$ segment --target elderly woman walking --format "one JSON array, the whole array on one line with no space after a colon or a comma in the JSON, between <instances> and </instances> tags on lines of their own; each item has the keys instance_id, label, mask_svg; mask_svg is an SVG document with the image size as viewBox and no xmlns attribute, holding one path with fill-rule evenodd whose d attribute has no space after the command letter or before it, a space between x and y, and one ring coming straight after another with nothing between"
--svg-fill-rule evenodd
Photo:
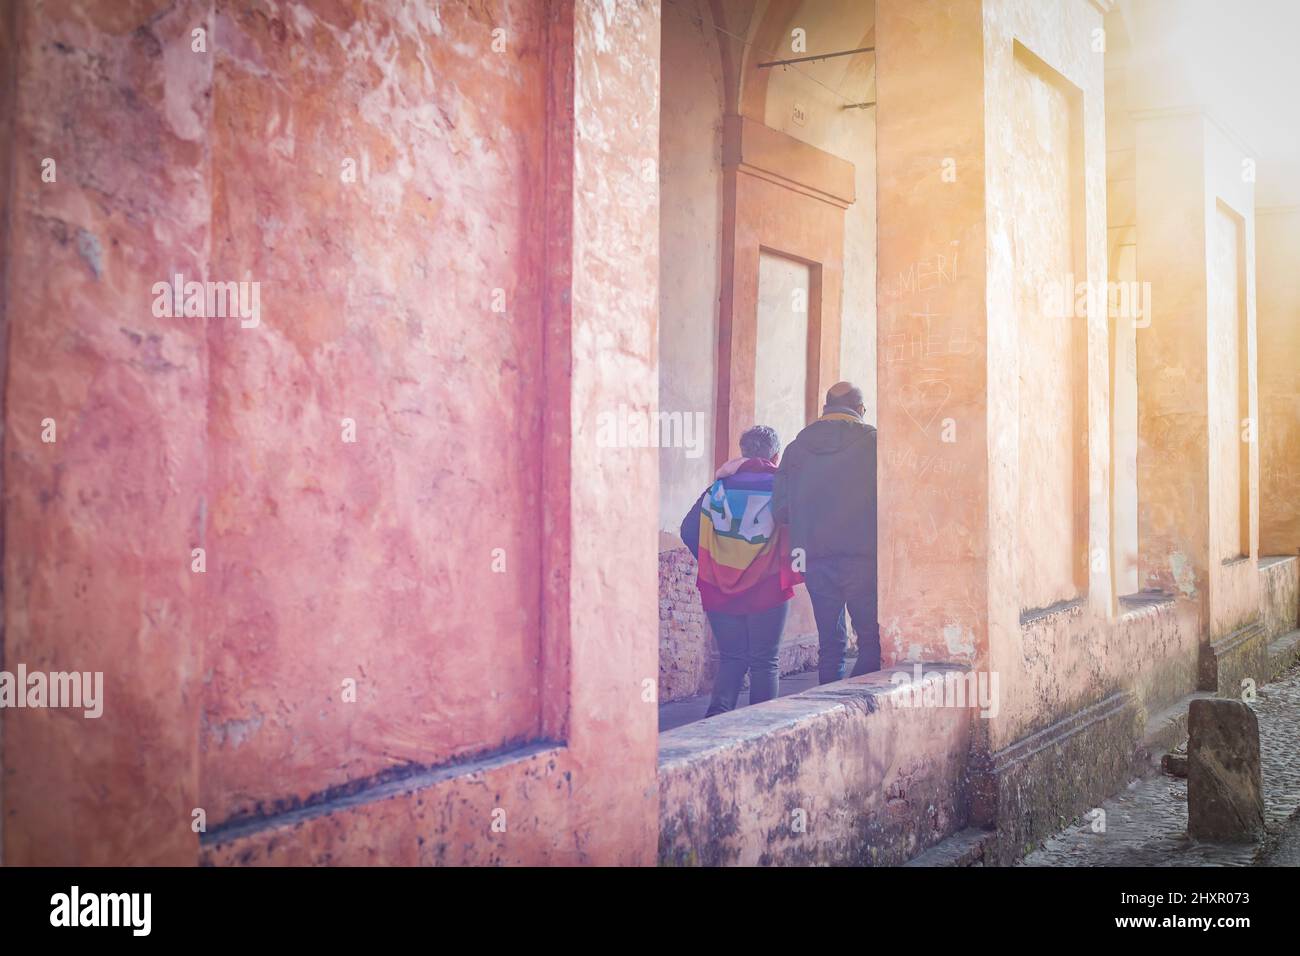
<instances>
[{"instance_id":1,"label":"elderly woman walking","mask_svg":"<svg viewBox=\"0 0 1300 956\"><path fill-rule=\"evenodd\" d=\"M719 467L713 484L705 491L682 523L681 536L698 560L697 586L719 651L720 666L706 717L729 711L735 707L746 673L751 677L749 703L756 704L777 697L779 680L779 647L793 589L803 578L792 567L787 526L775 523L772 506L772 490L780 449L779 437L770 426L753 426L740 437L741 456Z\"/></svg>"}]
</instances>

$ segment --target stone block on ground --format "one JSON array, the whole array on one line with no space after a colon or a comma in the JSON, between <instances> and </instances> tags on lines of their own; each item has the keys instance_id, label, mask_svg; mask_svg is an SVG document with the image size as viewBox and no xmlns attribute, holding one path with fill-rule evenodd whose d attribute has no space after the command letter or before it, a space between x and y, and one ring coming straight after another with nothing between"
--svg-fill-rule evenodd
<instances>
[{"instance_id":1,"label":"stone block on ground","mask_svg":"<svg viewBox=\"0 0 1300 956\"><path fill-rule=\"evenodd\" d=\"M1188 773L1187 769L1188 759L1186 752L1178 751L1171 751L1162 756L1161 766L1164 773L1175 777L1186 778Z\"/></svg>"},{"instance_id":2,"label":"stone block on ground","mask_svg":"<svg viewBox=\"0 0 1300 956\"><path fill-rule=\"evenodd\" d=\"M1248 842L1256 839L1264 831L1264 811L1258 722L1252 709L1242 702L1228 699L1202 699L1191 702L1189 712L1188 777L1188 834L1199 840Z\"/></svg>"}]
</instances>

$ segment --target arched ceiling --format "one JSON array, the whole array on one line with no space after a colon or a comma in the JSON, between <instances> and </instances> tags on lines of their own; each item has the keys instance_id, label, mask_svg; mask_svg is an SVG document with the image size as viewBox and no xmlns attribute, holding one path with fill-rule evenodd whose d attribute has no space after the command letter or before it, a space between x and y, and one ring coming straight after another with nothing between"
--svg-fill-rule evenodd
<instances>
[{"instance_id":1,"label":"arched ceiling","mask_svg":"<svg viewBox=\"0 0 1300 956\"><path fill-rule=\"evenodd\" d=\"M874 3L869 0L709 0L715 23L734 37L720 36L724 72L728 74L727 109L763 121L769 86L795 81L818 84L847 104L874 99L874 55L870 53L802 63L788 67L757 68L759 63L874 45ZM792 31L797 28L803 29L807 50L792 51Z\"/></svg>"}]
</instances>

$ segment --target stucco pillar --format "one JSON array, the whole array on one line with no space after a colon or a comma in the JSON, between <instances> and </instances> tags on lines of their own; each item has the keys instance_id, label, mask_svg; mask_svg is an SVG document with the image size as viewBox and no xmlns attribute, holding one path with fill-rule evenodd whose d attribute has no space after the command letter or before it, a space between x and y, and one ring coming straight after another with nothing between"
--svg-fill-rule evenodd
<instances>
[{"instance_id":1,"label":"stucco pillar","mask_svg":"<svg viewBox=\"0 0 1300 956\"><path fill-rule=\"evenodd\" d=\"M1142 587L1162 589L1194 605L1201 617L1201 687L1229 692L1256 650L1258 576L1254 560L1257 505L1254 368L1254 189L1244 151L1204 113L1190 110L1138 113L1136 127L1138 274L1151 283L1151 324L1137 331L1139 421L1140 575Z\"/></svg>"},{"instance_id":2,"label":"stucco pillar","mask_svg":"<svg viewBox=\"0 0 1300 956\"><path fill-rule=\"evenodd\" d=\"M1108 539L1108 354L1104 308L1078 290L1105 279L1104 67L1092 40L1102 11L1084 0L880 0L877 10L878 332L880 615L884 664L913 660L963 662L999 685L997 705L972 722L972 821L982 823L1024 820L1038 753L1047 746L1015 749L1028 736L1046 731L1048 744L1072 747L1081 762L1104 750L1077 740L1076 726L1102 727L1092 718L1070 721L1098 695L1045 661L1074 660L1081 635L1112 613ZM1127 704L1104 709L1105 733L1127 742ZM1026 837L1008 830L1007 848Z\"/></svg>"},{"instance_id":3,"label":"stucco pillar","mask_svg":"<svg viewBox=\"0 0 1300 956\"><path fill-rule=\"evenodd\" d=\"M1300 206L1258 209L1257 232L1258 278L1258 383L1260 418L1260 505L1259 554L1264 555L1296 554L1300 547L1300 378L1293 359L1300 351L1300 272L1295 268L1300 259Z\"/></svg>"},{"instance_id":4,"label":"stucco pillar","mask_svg":"<svg viewBox=\"0 0 1300 956\"><path fill-rule=\"evenodd\" d=\"M906 660L976 660L987 647L988 497L985 228L982 0L879 0L877 11L878 390L879 598L883 665Z\"/></svg>"},{"instance_id":5,"label":"stucco pillar","mask_svg":"<svg viewBox=\"0 0 1300 956\"><path fill-rule=\"evenodd\" d=\"M35 675L78 673L94 707L59 707L53 693L1 713L4 741L4 862L9 865L182 865L196 860L201 679L207 574L194 571L194 549L205 547L207 348L202 320L157 321L151 311L153 283L179 272L190 280L204 275L209 240L211 60L190 58L191 28L212 18L211 2L189 0L161 11L135 34L125 30L122 10L94 4L73 14L23 2L8 13L2 48L14 55L13 86L0 104L6 151L12 149L6 299L8 365L4 475L4 670ZM185 83L140 80L158 75L159 64L185 62ZM94 97L108 123L86 123L86 104Z\"/></svg>"}]
</instances>

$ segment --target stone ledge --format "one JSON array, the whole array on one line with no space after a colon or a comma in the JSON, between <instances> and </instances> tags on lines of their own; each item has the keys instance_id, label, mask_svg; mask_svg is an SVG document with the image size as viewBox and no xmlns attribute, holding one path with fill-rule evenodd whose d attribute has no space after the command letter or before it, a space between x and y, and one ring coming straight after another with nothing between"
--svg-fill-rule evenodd
<instances>
[{"instance_id":1,"label":"stone ledge","mask_svg":"<svg viewBox=\"0 0 1300 956\"><path fill-rule=\"evenodd\" d=\"M965 780L972 710L966 707L910 706L914 677L902 668L850 679L701 721L660 735L660 865L897 865L965 827L968 815ZM922 684L934 675L969 674L965 667L927 664Z\"/></svg>"},{"instance_id":2,"label":"stone ledge","mask_svg":"<svg viewBox=\"0 0 1300 956\"><path fill-rule=\"evenodd\" d=\"M1271 642L1268 646L1268 657L1269 673L1268 680L1272 681L1278 679L1295 664L1300 661L1300 629L1295 629L1285 634Z\"/></svg>"},{"instance_id":3,"label":"stone ledge","mask_svg":"<svg viewBox=\"0 0 1300 956\"><path fill-rule=\"evenodd\" d=\"M1020 614L1020 624L1022 628L1032 627L1045 621L1059 617L1077 617L1083 614L1086 607L1086 598L1082 596L1059 602L1043 608L1022 610Z\"/></svg>"},{"instance_id":4,"label":"stone ledge","mask_svg":"<svg viewBox=\"0 0 1300 956\"><path fill-rule=\"evenodd\" d=\"M429 767L412 766L399 768L387 778L376 777L352 781L285 810L269 813L247 814L221 822L200 834L199 843L204 850L235 844L244 839L299 826L311 820L399 797L412 795L458 778L468 779L483 776L504 768L542 760L553 760L563 753L565 744L543 740L512 746L478 756Z\"/></svg>"},{"instance_id":5,"label":"stone ledge","mask_svg":"<svg viewBox=\"0 0 1300 956\"><path fill-rule=\"evenodd\" d=\"M904 865L908 867L968 867L984 865L986 851L996 842L997 836L995 831L969 827L964 830L951 836L915 857Z\"/></svg>"}]
</instances>

